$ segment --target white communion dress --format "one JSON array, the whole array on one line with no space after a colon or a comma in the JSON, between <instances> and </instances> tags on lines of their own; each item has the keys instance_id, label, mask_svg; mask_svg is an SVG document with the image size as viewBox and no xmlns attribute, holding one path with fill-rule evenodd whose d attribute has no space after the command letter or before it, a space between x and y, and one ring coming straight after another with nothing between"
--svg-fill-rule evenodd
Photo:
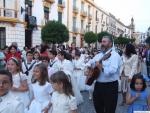
<instances>
[{"instance_id":1,"label":"white communion dress","mask_svg":"<svg viewBox=\"0 0 150 113\"><path fill-rule=\"evenodd\" d=\"M86 86L85 82L86 80L86 76L84 76L84 72L85 66L84 61L81 59L77 59L79 60L73 60L74 69L73 74L73 75L75 78L77 82L78 88L81 90L79 91L83 91L86 90ZM75 70L75 68L79 68L79 70Z\"/></svg>"},{"instance_id":2,"label":"white communion dress","mask_svg":"<svg viewBox=\"0 0 150 113\"><path fill-rule=\"evenodd\" d=\"M53 89L50 83L46 82L45 85L40 85L39 82L35 82L37 83L32 84L33 93L34 97L33 102L32 100L31 104L29 108L29 111L26 113L43 113L42 111L46 106L47 108L48 104L51 100L51 95L50 95L53 91ZM49 112L50 113L50 109Z\"/></svg>"},{"instance_id":3,"label":"white communion dress","mask_svg":"<svg viewBox=\"0 0 150 113\"><path fill-rule=\"evenodd\" d=\"M15 91L11 91L11 93L15 96L17 96L24 105L24 107L27 107L29 103L29 91L21 92ZM20 87L22 81L23 81L27 80L26 75L20 72L21 73L18 73L12 76L13 78L13 87L18 88Z\"/></svg>"},{"instance_id":4,"label":"white communion dress","mask_svg":"<svg viewBox=\"0 0 150 113\"><path fill-rule=\"evenodd\" d=\"M55 91L52 95L51 103L52 101L52 113L71 113L72 110L76 110L77 108L76 98L75 97L70 95L71 96L68 96L62 93L60 93L56 91L56 93Z\"/></svg>"}]
</instances>

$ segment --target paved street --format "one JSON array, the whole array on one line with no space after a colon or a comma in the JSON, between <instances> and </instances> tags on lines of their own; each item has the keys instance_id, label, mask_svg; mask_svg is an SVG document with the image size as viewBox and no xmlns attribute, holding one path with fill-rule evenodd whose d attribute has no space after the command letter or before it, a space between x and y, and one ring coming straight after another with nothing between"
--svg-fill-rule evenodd
<instances>
[{"instance_id":1,"label":"paved street","mask_svg":"<svg viewBox=\"0 0 150 113\"><path fill-rule=\"evenodd\" d=\"M78 113L95 113L95 112L92 100L89 100L88 97L88 92L82 92L82 94L84 98L84 103L83 104L79 106ZM121 97L121 93L119 93L118 103L116 111L116 113L127 113L127 110L128 106L127 105L125 106L119 106L120 103L122 99ZM146 71L145 66L146 65L142 64L142 73L145 74L146 74ZM148 87L148 91L150 91L150 87Z\"/></svg>"},{"instance_id":2,"label":"paved street","mask_svg":"<svg viewBox=\"0 0 150 113\"><path fill-rule=\"evenodd\" d=\"M95 112L92 100L89 100L88 97L88 92L84 92L82 93L84 98L84 103L81 105L79 107L78 113L95 113ZM127 113L127 106L119 106L119 104L117 107L116 113ZM119 92L119 95L118 104L122 101L121 100L121 95Z\"/></svg>"}]
</instances>

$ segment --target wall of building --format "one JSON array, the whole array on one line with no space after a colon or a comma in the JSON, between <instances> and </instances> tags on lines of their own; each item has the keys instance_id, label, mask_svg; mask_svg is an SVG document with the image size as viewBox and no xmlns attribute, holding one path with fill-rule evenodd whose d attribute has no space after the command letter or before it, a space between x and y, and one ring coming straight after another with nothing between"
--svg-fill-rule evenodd
<instances>
[{"instance_id":1,"label":"wall of building","mask_svg":"<svg viewBox=\"0 0 150 113\"><path fill-rule=\"evenodd\" d=\"M76 37L76 43L78 47L80 47L82 42L81 41L81 36L82 38L84 34L82 31L84 30L86 33L88 30L88 25L90 25L90 30L88 31L91 31L96 32L96 26L97 24L97 33L101 32L102 31L115 32L117 36L119 33L109 24L112 24L118 28L125 32L124 30L126 29L126 34L130 34L131 33L129 28L119 23L118 19L114 19L114 17L111 17L108 12L107 12L95 4L93 0L75 0L77 1L76 6L78 10L78 13L74 14L73 11L73 0L63 0L64 8L61 8L62 16L62 23L66 25L70 33L70 38L68 44L71 44L73 41L73 37ZM35 16L37 19L37 29L35 29L33 30L32 39L32 46L34 46L40 44L41 44L42 40L41 39L41 29L44 24L45 24L44 20L44 3L43 5L44 0L32 0L33 5L32 10L32 16ZM19 41L19 46L23 48L24 44L21 44L25 42L25 26L22 24L17 23L15 26L11 26L13 25L6 23L2 24L1 22L0 27L5 25L6 29L7 37L6 41L8 45L12 42L10 41ZM60 9L58 7L58 0L54 0L56 1L53 3L47 3L51 5L49 5L49 11L50 11L49 15L49 19L52 20L58 20L58 11L60 11ZM21 13L21 7L25 9L25 0L17 0L17 5L16 9L19 11L18 14L18 19L22 22L24 22L25 14L25 12ZM86 17L82 17L81 14L81 2L84 1L84 11L86 11L87 12L87 16ZM75 16L77 20L76 21L77 32L73 32L73 17ZM81 29L81 20L85 20L84 21L83 29ZM99 21L96 21L96 11L98 11L98 15L97 16ZM92 18L89 18L88 14L92 14ZM90 12L88 12L88 8L89 5L90 7ZM14 37L16 38L11 38ZM90 20L90 24L89 23Z\"/></svg>"},{"instance_id":2,"label":"wall of building","mask_svg":"<svg viewBox=\"0 0 150 113\"><path fill-rule=\"evenodd\" d=\"M25 43L25 30L24 25L20 24L16 24L15 26L10 25L12 24L6 23L0 23L0 27L2 27L6 28L6 45L10 46L12 42L17 42L18 43L18 47L22 49L24 47Z\"/></svg>"}]
</instances>

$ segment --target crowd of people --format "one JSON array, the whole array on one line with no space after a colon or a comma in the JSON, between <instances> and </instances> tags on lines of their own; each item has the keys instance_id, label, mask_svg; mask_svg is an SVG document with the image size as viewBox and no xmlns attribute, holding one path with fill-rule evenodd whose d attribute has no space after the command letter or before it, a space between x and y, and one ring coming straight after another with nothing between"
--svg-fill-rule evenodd
<instances>
[{"instance_id":1,"label":"crowd of people","mask_svg":"<svg viewBox=\"0 0 150 113\"><path fill-rule=\"evenodd\" d=\"M84 102L83 97L81 92L86 90L89 94L89 99L93 101L96 113L115 113L118 97L119 88L122 94L122 102L119 104L122 106L129 104L128 113L132 113L135 111L148 111L150 106L150 94L147 90L147 83L148 79L145 79L141 73L141 62L146 63L147 69L147 77L149 77L150 67L150 55L149 48L144 46L136 47L132 44L128 44L123 47L114 47L113 42L110 36L104 36L101 43L101 48L100 50L88 48L77 48L74 42L73 44L72 42L71 47L66 46L57 46L50 47L46 45L37 46L33 48L25 47L23 51L20 50L15 42L10 45L10 46L0 50L0 113L77 113L77 107ZM100 71L98 78L90 86L86 84L88 77L88 73L86 73L89 68L87 67L97 67ZM107 53L111 53L109 57L105 60L101 60Z\"/></svg>"}]
</instances>

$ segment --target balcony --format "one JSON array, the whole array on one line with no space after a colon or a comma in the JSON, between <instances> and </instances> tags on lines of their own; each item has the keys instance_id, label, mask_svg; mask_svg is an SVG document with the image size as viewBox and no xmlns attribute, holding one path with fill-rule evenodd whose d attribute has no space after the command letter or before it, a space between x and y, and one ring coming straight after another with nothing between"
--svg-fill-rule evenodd
<instances>
[{"instance_id":1,"label":"balcony","mask_svg":"<svg viewBox=\"0 0 150 113\"><path fill-rule=\"evenodd\" d=\"M92 14L88 14L89 21L90 20L92 20Z\"/></svg>"},{"instance_id":2,"label":"balcony","mask_svg":"<svg viewBox=\"0 0 150 113\"><path fill-rule=\"evenodd\" d=\"M81 28L80 32L81 34L85 34L86 30L82 28Z\"/></svg>"},{"instance_id":3,"label":"balcony","mask_svg":"<svg viewBox=\"0 0 150 113\"><path fill-rule=\"evenodd\" d=\"M45 1L50 3L52 4L56 1L54 0L45 0Z\"/></svg>"},{"instance_id":4,"label":"balcony","mask_svg":"<svg viewBox=\"0 0 150 113\"><path fill-rule=\"evenodd\" d=\"M74 33L78 33L78 28L77 27L73 27L72 30Z\"/></svg>"},{"instance_id":5,"label":"balcony","mask_svg":"<svg viewBox=\"0 0 150 113\"><path fill-rule=\"evenodd\" d=\"M87 12L83 10L82 9L80 13L82 13L80 15L85 18L86 16L87 18Z\"/></svg>"},{"instance_id":6,"label":"balcony","mask_svg":"<svg viewBox=\"0 0 150 113\"><path fill-rule=\"evenodd\" d=\"M6 22L15 23L19 22L18 15L18 11L14 9L2 8L0 8L0 21L2 22Z\"/></svg>"},{"instance_id":7,"label":"balcony","mask_svg":"<svg viewBox=\"0 0 150 113\"><path fill-rule=\"evenodd\" d=\"M79 11L77 7L75 6L73 6L73 13L77 14Z\"/></svg>"}]
</instances>

